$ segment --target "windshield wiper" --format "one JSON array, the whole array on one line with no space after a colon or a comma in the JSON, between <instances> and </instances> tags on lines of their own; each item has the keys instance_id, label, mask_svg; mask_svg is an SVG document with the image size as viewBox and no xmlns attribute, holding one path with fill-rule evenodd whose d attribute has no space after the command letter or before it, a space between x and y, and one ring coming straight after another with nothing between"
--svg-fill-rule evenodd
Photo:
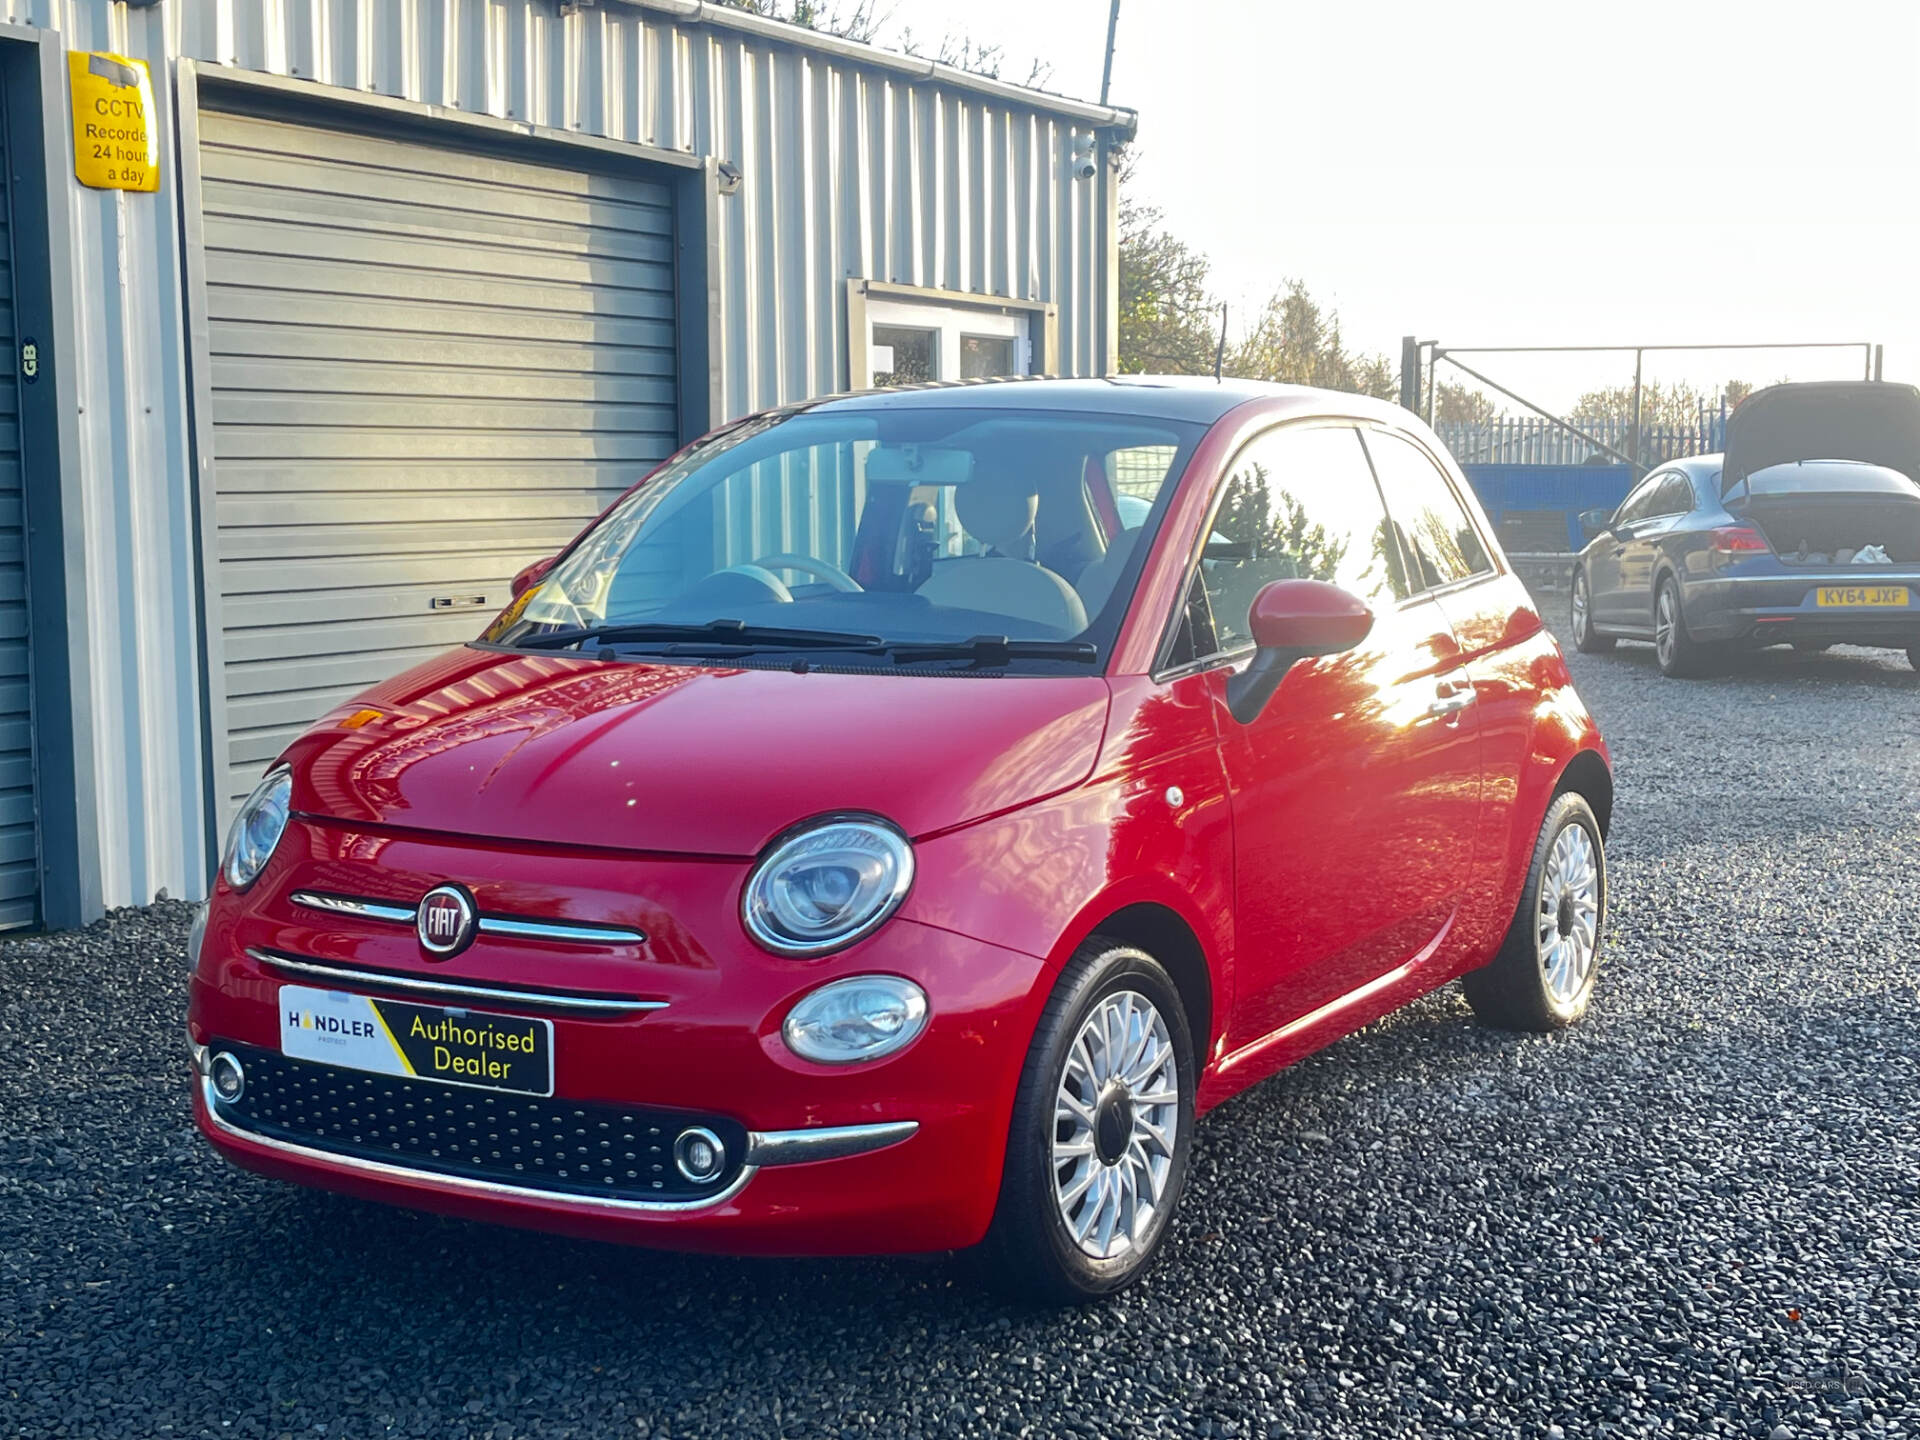
<instances>
[{"instance_id":1,"label":"windshield wiper","mask_svg":"<svg viewBox=\"0 0 1920 1440\"><path fill-rule=\"evenodd\" d=\"M897 665L942 659L969 659L980 666L999 667L1017 659L1048 659L1091 663L1099 658L1096 645L1082 641L1018 640L1002 635L978 635L965 640L886 643L885 648Z\"/></svg>"},{"instance_id":2,"label":"windshield wiper","mask_svg":"<svg viewBox=\"0 0 1920 1440\"><path fill-rule=\"evenodd\" d=\"M880 636L845 632L753 625L734 619L721 619L702 624L646 623L614 624L568 629L522 638L517 645L533 648L563 648L594 642L606 644L658 642L711 642L727 648L744 647L855 649L875 650L884 644Z\"/></svg>"}]
</instances>

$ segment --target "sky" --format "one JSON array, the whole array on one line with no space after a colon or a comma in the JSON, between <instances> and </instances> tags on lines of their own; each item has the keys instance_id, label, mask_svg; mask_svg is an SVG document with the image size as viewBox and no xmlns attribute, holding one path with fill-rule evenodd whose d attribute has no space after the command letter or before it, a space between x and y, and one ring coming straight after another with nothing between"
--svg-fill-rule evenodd
<instances>
[{"instance_id":1,"label":"sky","mask_svg":"<svg viewBox=\"0 0 1920 1440\"><path fill-rule=\"evenodd\" d=\"M1886 378L1920 381L1920 4L1913 0L1610 0L1604 5L1545 0L1122 0L1111 100L1139 111L1137 197L1163 210L1165 226L1212 258L1215 289L1243 316L1291 276L1339 312L1348 345L1395 358L1407 333L1453 346L1869 341L1885 345ZM1099 94L1108 0L878 0L887 45L908 29L923 48L945 33L1004 48L1003 78L1024 81L1034 58L1052 67L1045 87L1086 99ZM1716 389L1725 380L1856 378L1864 368L1860 351L1649 355L1646 377ZM1548 406L1564 406L1592 385L1631 382L1633 357L1483 355L1466 362Z\"/></svg>"}]
</instances>

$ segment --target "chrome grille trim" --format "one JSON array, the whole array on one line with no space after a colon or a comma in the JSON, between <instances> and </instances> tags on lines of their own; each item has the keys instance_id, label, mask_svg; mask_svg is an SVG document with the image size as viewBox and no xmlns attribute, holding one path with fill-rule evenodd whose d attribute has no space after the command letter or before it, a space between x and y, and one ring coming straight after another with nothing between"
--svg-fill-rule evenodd
<instances>
[{"instance_id":1,"label":"chrome grille trim","mask_svg":"<svg viewBox=\"0 0 1920 1440\"><path fill-rule=\"evenodd\" d=\"M455 1001L480 1001L557 1009L576 1014L623 1016L667 1008L668 1002L616 996L594 996L434 979L391 972L363 970L294 956L258 947L249 947L247 954L257 962L275 970L347 984L409 992Z\"/></svg>"},{"instance_id":2,"label":"chrome grille trim","mask_svg":"<svg viewBox=\"0 0 1920 1440\"><path fill-rule=\"evenodd\" d=\"M526 917L483 913L477 919L479 933L516 938L599 945L644 945L648 935L636 928L587 922L558 922ZM295 890L289 897L293 904L329 913L413 926L417 916L417 907L307 890Z\"/></svg>"},{"instance_id":3,"label":"chrome grille trim","mask_svg":"<svg viewBox=\"0 0 1920 1440\"><path fill-rule=\"evenodd\" d=\"M293 904L333 913L405 924L413 924L417 915L415 907L398 906L379 902L304 890L295 890L290 897Z\"/></svg>"},{"instance_id":4,"label":"chrome grille trim","mask_svg":"<svg viewBox=\"0 0 1920 1440\"><path fill-rule=\"evenodd\" d=\"M482 915L477 922L480 933L522 938L546 939L589 944L642 944L648 937L639 930L622 927L553 922L494 915Z\"/></svg>"}]
</instances>

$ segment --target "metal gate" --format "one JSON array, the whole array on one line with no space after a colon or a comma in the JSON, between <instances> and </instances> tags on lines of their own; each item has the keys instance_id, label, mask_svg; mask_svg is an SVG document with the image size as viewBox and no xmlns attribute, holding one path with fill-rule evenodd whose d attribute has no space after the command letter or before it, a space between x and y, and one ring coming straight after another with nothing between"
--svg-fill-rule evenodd
<instances>
[{"instance_id":1,"label":"metal gate","mask_svg":"<svg viewBox=\"0 0 1920 1440\"><path fill-rule=\"evenodd\" d=\"M236 799L303 725L358 690L474 635L508 598L508 580L521 566L554 550L677 444L674 218L670 187L627 173L604 173L433 143L431 135L369 134L275 118L202 111L198 118L213 443L219 627L212 683L224 701L225 794Z\"/></svg>"},{"instance_id":2,"label":"metal gate","mask_svg":"<svg viewBox=\"0 0 1920 1440\"><path fill-rule=\"evenodd\" d=\"M27 582L27 550L19 377L31 363L37 372L39 357L29 360L16 329L13 274L11 156L7 148L4 124L0 124L0 258L6 265L0 276L0 353L15 358L0 380L0 930L33 925L38 921L39 856L30 665L30 634ZM0 96L0 116L6 112Z\"/></svg>"}]
</instances>

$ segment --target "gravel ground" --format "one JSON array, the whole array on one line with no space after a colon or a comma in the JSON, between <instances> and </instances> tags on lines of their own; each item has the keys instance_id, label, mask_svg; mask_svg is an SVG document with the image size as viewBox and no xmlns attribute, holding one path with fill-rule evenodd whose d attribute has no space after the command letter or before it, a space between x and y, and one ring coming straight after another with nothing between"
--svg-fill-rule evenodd
<instances>
[{"instance_id":1,"label":"gravel ground","mask_svg":"<svg viewBox=\"0 0 1920 1440\"><path fill-rule=\"evenodd\" d=\"M123 912L83 932L0 944L0 1433L37 1436L1210 1435L1920 1435L1920 1040L1910 940L1920 929L1920 681L1897 656L1861 651L1755 656L1705 683L1663 681L1644 646L1574 663L1619 760L1611 953L1589 1022L1553 1038L1518 1038L1478 1028L1451 989L1347 1040L1218 1111L1199 1130L1195 1173L1165 1262L1117 1304L1064 1315L1003 1306L951 1262L768 1263L668 1257L442 1221L279 1186L223 1167L189 1128L180 1048L185 907Z\"/></svg>"}]
</instances>

